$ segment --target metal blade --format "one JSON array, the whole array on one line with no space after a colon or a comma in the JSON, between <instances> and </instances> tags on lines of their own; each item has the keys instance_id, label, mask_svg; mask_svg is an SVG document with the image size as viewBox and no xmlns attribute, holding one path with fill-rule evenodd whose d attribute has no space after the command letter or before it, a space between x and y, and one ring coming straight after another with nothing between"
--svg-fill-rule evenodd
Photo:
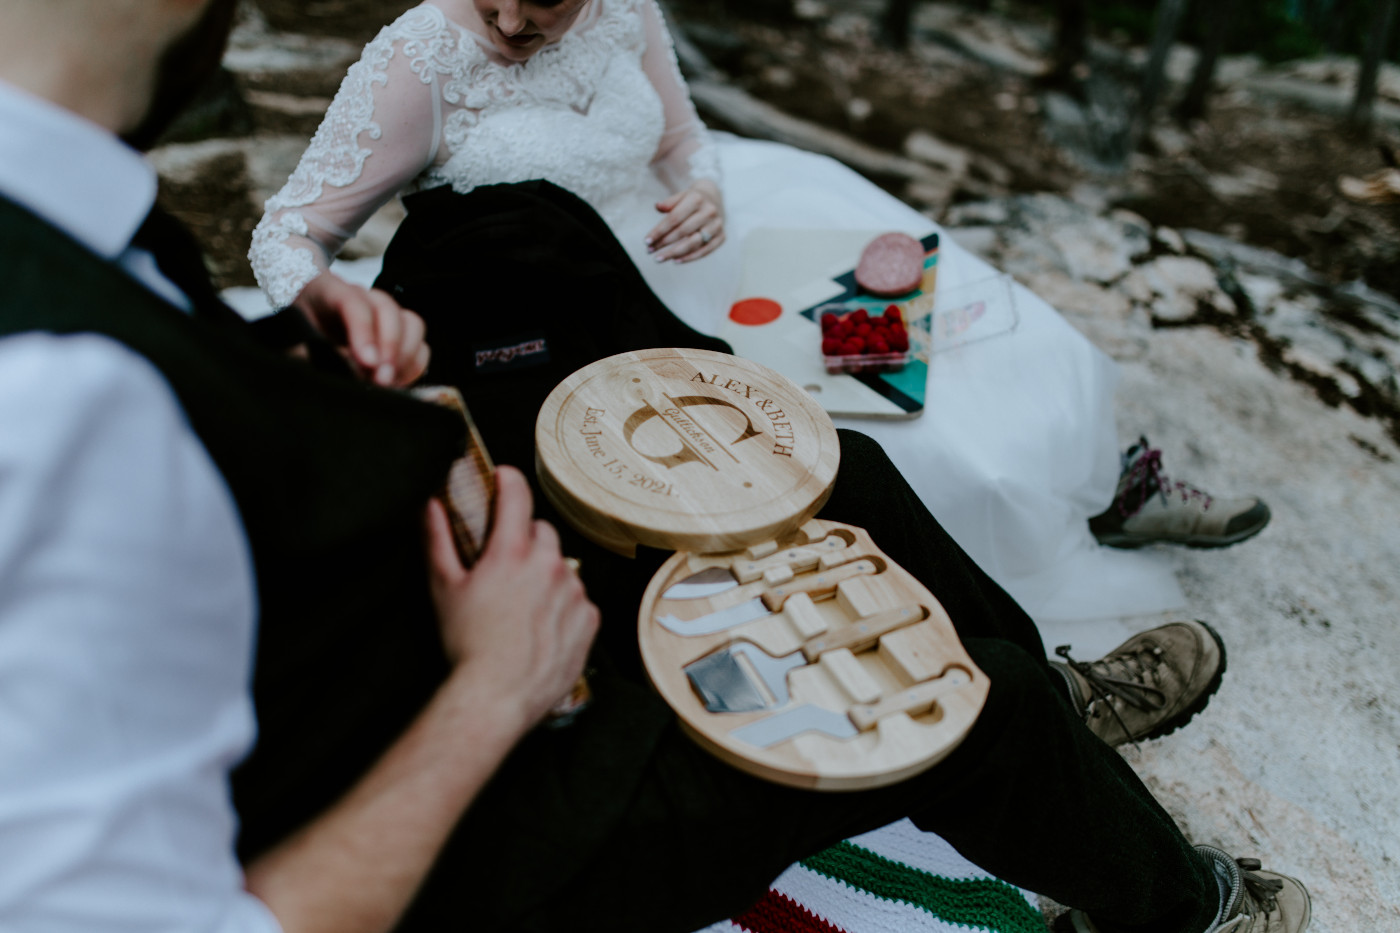
<instances>
[{"instance_id":1,"label":"metal blade","mask_svg":"<svg viewBox=\"0 0 1400 933\"><path fill-rule=\"evenodd\" d=\"M761 597L756 598L726 609L713 612L692 620L682 620L671 613L657 618L657 622L673 633L684 636L695 636L721 631L770 614Z\"/></svg>"},{"instance_id":2,"label":"metal blade","mask_svg":"<svg viewBox=\"0 0 1400 933\"><path fill-rule=\"evenodd\" d=\"M775 699L774 707L784 705L789 701L787 682L788 672L794 668L806 665L808 661L800 650L784 656L774 657L756 645L746 642L741 642L733 645L733 652L744 656L762 679L769 692Z\"/></svg>"},{"instance_id":3,"label":"metal blade","mask_svg":"<svg viewBox=\"0 0 1400 933\"><path fill-rule=\"evenodd\" d=\"M669 587L661 596L666 599L692 599L716 595L728 591L739 584L729 567L710 567L697 572Z\"/></svg>"},{"instance_id":4,"label":"metal blade","mask_svg":"<svg viewBox=\"0 0 1400 933\"><path fill-rule=\"evenodd\" d=\"M683 669L710 712L745 712L781 706L788 702L787 675L792 668L805 665L807 661L801 651L775 658L752 643L738 642L726 645L717 651L687 665ZM771 699L758 690L745 666L745 661L761 680Z\"/></svg>"},{"instance_id":5,"label":"metal blade","mask_svg":"<svg viewBox=\"0 0 1400 933\"><path fill-rule=\"evenodd\" d=\"M759 579L765 571L780 567L786 567L795 573L818 567L824 558L846 550L848 546L844 538L832 535L821 541L791 548L757 559L736 562L730 567L714 567L701 570L674 584L661 595L667 599L681 599L702 598L724 592L743 582L753 582Z\"/></svg>"},{"instance_id":6,"label":"metal blade","mask_svg":"<svg viewBox=\"0 0 1400 933\"><path fill-rule=\"evenodd\" d=\"M847 716L809 703L805 703L776 713L730 732L731 736L745 743L759 747L768 747L790 739L804 732L817 731L838 738L848 738L856 735L858 731Z\"/></svg>"},{"instance_id":7,"label":"metal blade","mask_svg":"<svg viewBox=\"0 0 1400 933\"><path fill-rule=\"evenodd\" d=\"M771 705L726 647L719 652L697 660L684 668L693 688L702 700L707 711L716 713L752 711L765 708Z\"/></svg>"}]
</instances>

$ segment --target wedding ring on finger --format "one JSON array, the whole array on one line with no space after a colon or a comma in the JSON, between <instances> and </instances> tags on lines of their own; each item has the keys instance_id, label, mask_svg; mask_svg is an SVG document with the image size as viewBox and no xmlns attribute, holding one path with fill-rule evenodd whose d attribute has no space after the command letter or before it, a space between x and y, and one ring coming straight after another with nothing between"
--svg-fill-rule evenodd
<instances>
[{"instance_id":1,"label":"wedding ring on finger","mask_svg":"<svg viewBox=\"0 0 1400 933\"><path fill-rule=\"evenodd\" d=\"M701 239L702 245L708 245L712 238L711 234L703 228L698 231Z\"/></svg>"}]
</instances>

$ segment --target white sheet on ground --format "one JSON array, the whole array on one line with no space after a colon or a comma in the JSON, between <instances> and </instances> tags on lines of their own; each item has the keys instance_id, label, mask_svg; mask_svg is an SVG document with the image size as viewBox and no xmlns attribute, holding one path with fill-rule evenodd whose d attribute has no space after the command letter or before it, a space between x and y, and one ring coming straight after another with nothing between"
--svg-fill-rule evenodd
<instances>
[{"instance_id":1,"label":"white sheet on ground","mask_svg":"<svg viewBox=\"0 0 1400 933\"><path fill-rule=\"evenodd\" d=\"M1112 407L1117 366L1037 296L1017 284L1018 325L1012 333L937 355L931 363L926 411L909 421L837 418L838 425L862 431L879 441L935 516L974 559L1039 621L1147 614L1181 607L1185 602L1165 555L1102 548L1091 537L1085 520L1110 503L1118 472L1118 443ZM899 230L916 236L938 228L933 222L834 160L781 145L719 134L729 243L706 259L687 265L657 264L646 253L641 239L657 218L647 192L616 232L654 290L688 325L715 334L737 293L744 235L762 227ZM946 233L941 236L938 289L951 288L995 275L995 269L958 246Z\"/></svg>"}]
</instances>

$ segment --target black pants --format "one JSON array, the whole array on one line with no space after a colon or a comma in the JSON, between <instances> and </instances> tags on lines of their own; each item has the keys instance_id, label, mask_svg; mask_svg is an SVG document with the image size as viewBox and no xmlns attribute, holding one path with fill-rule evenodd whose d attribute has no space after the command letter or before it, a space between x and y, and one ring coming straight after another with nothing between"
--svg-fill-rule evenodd
<instances>
[{"instance_id":1,"label":"black pants","mask_svg":"<svg viewBox=\"0 0 1400 933\"><path fill-rule=\"evenodd\" d=\"M566 551L581 556L590 594L603 610L593 707L569 730L537 730L516 750L462 821L404 925L404 929L510 931L610 930L684 933L746 909L787 865L841 839L905 817L946 839L971 861L1006 880L1089 911L1105 930L1187 933L1204 930L1216 912L1215 881L1177 828L1118 754L1087 731L1075 715L1030 618L945 533L873 441L843 430L840 476L821 517L863 526L884 552L932 589L948 612L968 652L991 680L991 692L975 727L957 750L925 773L891 787L845 794L802 791L755 779L718 761L684 736L641 672L634 631L640 594L666 555L644 549L630 561L593 546L560 523ZM379 283L425 317L434 354L430 378L459 384L495 458L533 474L533 418L545 396L564 377L595 359L642 346L725 347L684 327L652 294L604 224L582 202L544 182L480 189L464 197L442 190L414 196ZM511 346L533 351L507 360Z\"/></svg>"}]
</instances>

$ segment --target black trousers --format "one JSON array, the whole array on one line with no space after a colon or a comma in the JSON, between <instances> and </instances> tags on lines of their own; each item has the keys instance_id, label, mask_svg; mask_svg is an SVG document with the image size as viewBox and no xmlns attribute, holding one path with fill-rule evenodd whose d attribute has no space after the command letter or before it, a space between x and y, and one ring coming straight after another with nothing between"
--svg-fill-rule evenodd
<instances>
[{"instance_id":1,"label":"black trousers","mask_svg":"<svg viewBox=\"0 0 1400 933\"><path fill-rule=\"evenodd\" d=\"M631 560L595 547L559 522L566 552L581 556L589 592L604 613L596 654L595 703L570 729L536 731L519 746L464 818L402 927L411 930L533 931L598 930L685 933L748 908L787 865L841 839L905 817L948 840L968 859L1004 879L1090 912L1103 929L1152 933L1197 933L1215 916L1216 887L1210 871L1120 756L1088 731L1074 714L1031 618L947 536L873 440L843 430L840 476L821 517L863 526L884 552L924 582L946 608L968 652L991 679L990 695L975 727L957 750L925 773L885 789L843 793L802 791L751 778L704 752L684 735L641 671L634 634L640 594L667 555L643 549ZM533 418L545 396L564 377L595 359L642 346L726 347L685 327L655 298L602 221L583 202L543 182L478 189L465 196L441 189L408 198L408 217L387 254L380 285L425 317L435 357L428 377L461 386L493 457L533 474ZM550 515L536 488L538 511Z\"/></svg>"}]
</instances>

